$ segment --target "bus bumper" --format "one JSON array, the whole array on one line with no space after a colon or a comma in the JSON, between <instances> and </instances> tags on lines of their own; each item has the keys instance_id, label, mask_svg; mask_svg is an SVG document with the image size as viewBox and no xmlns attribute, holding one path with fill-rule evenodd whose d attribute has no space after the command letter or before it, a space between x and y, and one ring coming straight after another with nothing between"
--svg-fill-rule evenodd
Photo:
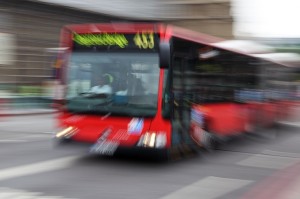
<instances>
[{"instance_id":1,"label":"bus bumper","mask_svg":"<svg viewBox=\"0 0 300 199\"><path fill-rule=\"evenodd\" d=\"M149 159L150 160L158 160L165 161L169 160L169 149L167 148L156 148L144 147L134 146L130 147L124 146L118 146L108 145L103 147L98 145L96 144L98 143L88 143L84 142L74 141L70 139L62 139L54 138L55 145L56 147L69 146L67 147L71 149L74 148L78 148L83 149L83 150L85 154L89 154L103 156L132 157L145 160Z\"/></svg>"}]
</instances>

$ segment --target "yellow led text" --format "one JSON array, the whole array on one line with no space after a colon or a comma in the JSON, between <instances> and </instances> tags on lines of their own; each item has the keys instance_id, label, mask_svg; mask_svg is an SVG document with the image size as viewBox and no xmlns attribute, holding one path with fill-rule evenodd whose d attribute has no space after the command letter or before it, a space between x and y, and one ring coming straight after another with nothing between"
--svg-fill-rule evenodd
<instances>
[{"instance_id":1,"label":"yellow led text","mask_svg":"<svg viewBox=\"0 0 300 199\"><path fill-rule=\"evenodd\" d=\"M138 46L141 50L141 48L144 49L153 49L154 47L154 37L153 32L140 32L142 33L137 33L134 37L134 39L133 39L136 46Z\"/></svg>"},{"instance_id":2,"label":"yellow led text","mask_svg":"<svg viewBox=\"0 0 300 199\"><path fill-rule=\"evenodd\" d=\"M118 33L110 34L105 33L103 34L74 34L73 39L75 42L81 45L90 46L96 45L103 46L119 46L120 48L124 48L128 45L128 41L127 40L123 34L116 34Z\"/></svg>"}]
</instances>

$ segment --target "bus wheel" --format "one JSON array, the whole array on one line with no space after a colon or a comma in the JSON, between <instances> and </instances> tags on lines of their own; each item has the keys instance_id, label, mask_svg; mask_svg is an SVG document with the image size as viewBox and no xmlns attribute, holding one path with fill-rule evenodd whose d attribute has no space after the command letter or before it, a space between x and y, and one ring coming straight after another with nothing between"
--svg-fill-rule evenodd
<instances>
[{"instance_id":1,"label":"bus wheel","mask_svg":"<svg viewBox=\"0 0 300 199\"><path fill-rule=\"evenodd\" d=\"M66 145L72 142L72 140L71 139L67 139L65 138L61 139L53 138L53 145L56 147L58 147Z\"/></svg>"},{"instance_id":2,"label":"bus wheel","mask_svg":"<svg viewBox=\"0 0 300 199\"><path fill-rule=\"evenodd\" d=\"M217 143L218 144L216 136L212 133L207 131L203 131L202 137L201 141L204 148L205 149L210 152L214 151L217 147Z\"/></svg>"}]
</instances>

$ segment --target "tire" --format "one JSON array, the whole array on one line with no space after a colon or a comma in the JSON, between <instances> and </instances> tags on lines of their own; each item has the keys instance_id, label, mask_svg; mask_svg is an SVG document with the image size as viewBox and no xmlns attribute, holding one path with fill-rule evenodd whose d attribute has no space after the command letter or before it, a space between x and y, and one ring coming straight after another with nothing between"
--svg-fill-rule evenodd
<instances>
[{"instance_id":1,"label":"tire","mask_svg":"<svg viewBox=\"0 0 300 199\"><path fill-rule=\"evenodd\" d=\"M53 145L56 147L61 147L69 144L73 141L71 139L67 139L65 138L61 139L53 138Z\"/></svg>"},{"instance_id":2,"label":"tire","mask_svg":"<svg viewBox=\"0 0 300 199\"><path fill-rule=\"evenodd\" d=\"M212 151L216 150L218 144L217 137L213 133L206 131L204 131L203 136L201 141L204 148L206 150L210 152L214 152Z\"/></svg>"}]
</instances>

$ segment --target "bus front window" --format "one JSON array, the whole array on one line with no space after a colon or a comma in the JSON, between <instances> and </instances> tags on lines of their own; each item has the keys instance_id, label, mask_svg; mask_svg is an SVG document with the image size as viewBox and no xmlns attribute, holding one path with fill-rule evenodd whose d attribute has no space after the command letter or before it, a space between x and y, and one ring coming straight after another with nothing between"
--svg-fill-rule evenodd
<instances>
[{"instance_id":1,"label":"bus front window","mask_svg":"<svg viewBox=\"0 0 300 199\"><path fill-rule=\"evenodd\" d=\"M109 113L113 115L125 115L139 117L155 116L157 106L157 100L159 77L159 61L158 54L154 53L110 53L88 52L74 52L71 57L70 63L68 68L67 77L68 84L67 89L67 109L72 112L79 113L83 113L104 114Z\"/></svg>"}]
</instances>

